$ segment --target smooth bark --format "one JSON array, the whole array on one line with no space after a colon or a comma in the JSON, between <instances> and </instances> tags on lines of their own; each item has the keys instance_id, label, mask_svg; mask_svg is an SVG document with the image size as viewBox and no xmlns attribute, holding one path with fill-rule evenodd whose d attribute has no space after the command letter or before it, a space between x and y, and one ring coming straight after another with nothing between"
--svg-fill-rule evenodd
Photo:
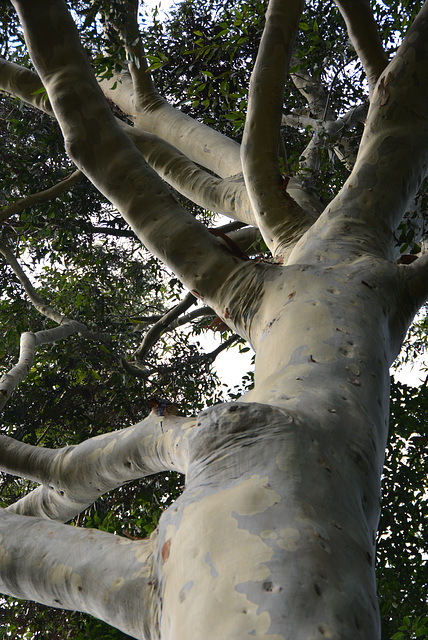
<instances>
[{"instance_id":1,"label":"smooth bark","mask_svg":"<svg viewBox=\"0 0 428 640\"><path fill-rule=\"evenodd\" d=\"M243 173L250 200L256 217L256 223L267 245L274 255L284 256L287 249L313 222L313 218L305 213L287 191L288 179L281 175L279 165L279 137L285 82L297 27L303 6L303 1L288 2L284 0L271 0L266 16L266 22L255 66L250 81L247 116L241 150Z\"/></svg>"}]
</instances>

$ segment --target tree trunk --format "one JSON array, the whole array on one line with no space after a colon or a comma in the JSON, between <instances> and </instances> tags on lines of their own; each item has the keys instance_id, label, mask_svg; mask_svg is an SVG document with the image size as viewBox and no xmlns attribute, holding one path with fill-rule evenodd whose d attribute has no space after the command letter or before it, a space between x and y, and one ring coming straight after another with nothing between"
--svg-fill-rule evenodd
<instances>
[{"instance_id":1,"label":"tree trunk","mask_svg":"<svg viewBox=\"0 0 428 640\"><path fill-rule=\"evenodd\" d=\"M249 638L378 638L380 633L374 570L375 538L380 509L380 479L387 434L389 376L388 367L398 339L390 330L397 331L393 289L402 296L403 284L399 269L385 262L365 258L341 268L306 266L271 268L272 278L263 294L263 302L252 323L252 335L257 335L256 386L241 403L212 408L200 416L190 444L191 457L185 493L161 520L160 545L165 551L161 584L162 612L162 638Z\"/></svg>"},{"instance_id":2,"label":"tree trunk","mask_svg":"<svg viewBox=\"0 0 428 640\"><path fill-rule=\"evenodd\" d=\"M339 193L322 213L320 203L310 192L294 200L279 166L278 143L284 84L303 5L302 0L270 0L266 26L250 86L250 101L242 148L214 131L205 145L206 128L173 109L154 92L140 44L123 43L130 61L130 74L114 95L136 124L132 133L117 123L97 83L72 20L62 0L13 0L21 19L32 60L44 83L71 159L119 211L143 243L171 268L194 295L204 300L236 333L250 341L256 353L255 386L240 402L213 406L193 420L155 412L136 426L55 453L2 438L1 469L39 481L43 486L0 513L0 589L6 593L60 607L90 612L141 640L310 640L376 640L380 634L374 570L375 538L380 508L380 481L387 435L389 372L413 315L428 296L426 256L407 266L396 264L396 229L425 175L428 159L426 116L428 4L424 8L407 38L388 68L367 0L338 1L370 81L371 107L355 167ZM128 541L99 532L83 531L60 525L107 490L157 471L174 469L186 473L186 487L179 499L163 514L157 531L146 541ZM274 255L272 262L245 260L186 211L144 159L145 153L164 177L200 202L214 202L217 210L255 225ZM34 104L34 76L1 64L2 86ZM322 93L304 85L309 102L319 102ZM293 189L302 195L303 171L293 181ZM192 163L197 162L220 176L214 180ZM319 152L320 133L312 147ZM242 176L232 177L242 167Z\"/></svg>"}]
</instances>

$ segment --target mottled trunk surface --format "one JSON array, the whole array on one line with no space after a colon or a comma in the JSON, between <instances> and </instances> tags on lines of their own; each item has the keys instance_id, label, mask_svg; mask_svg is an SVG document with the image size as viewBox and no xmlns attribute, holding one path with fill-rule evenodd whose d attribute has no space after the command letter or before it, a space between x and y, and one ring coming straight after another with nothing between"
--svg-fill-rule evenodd
<instances>
[{"instance_id":1,"label":"mottled trunk surface","mask_svg":"<svg viewBox=\"0 0 428 640\"><path fill-rule=\"evenodd\" d=\"M272 640L304 638L378 638L380 634L374 571L375 537L380 508L380 478L387 433L389 376L388 367L399 336L391 336L390 327L400 286L399 269L384 261L364 258L340 267L293 266L282 268L260 265L260 272L273 271L250 331L258 348L255 389L241 403L225 404L202 413L189 441L191 458L184 495L161 517L159 573L161 637L170 639L205 638L268 638Z\"/></svg>"}]
</instances>

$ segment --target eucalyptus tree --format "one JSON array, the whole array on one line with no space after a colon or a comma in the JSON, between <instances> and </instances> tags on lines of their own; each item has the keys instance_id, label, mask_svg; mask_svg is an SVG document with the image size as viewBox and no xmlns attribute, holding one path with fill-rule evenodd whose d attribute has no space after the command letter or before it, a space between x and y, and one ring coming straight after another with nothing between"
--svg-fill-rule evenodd
<instances>
[{"instance_id":1,"label":"eucalyptus tree","mask_svg":"<svg viewBox=\"0 0 428 640\"><path fill-rule=\"evenodd\" d=\"M214 79L227 96L227 68L220 65L211 77L205 70L207 95L193 100L199 119L190 117L191 104L171 104L157 90L149 67L159 70L161 84L169 79L161 55L147 36L148 59L137 18L137 3L91 3L89 10L73 2L71 15L62 0L13 0L27 42L6 50L0 65L0 89L57 120L70 160L119 213L146 248L166 264L190 292L173 316L176 323L196 297L256 351L254 387L238 401L216 404L192 417L179 416L174 405L155 397L150 414L140 422L57 449L35 446L3 434L0 463L5 472L36 482L39 486L0 512L0 585L3 593L56 607L87 612L137 638L377 638L380 632L374 565L381 475L387 439L389 407L389 370L415 313L426 302L428 261L415 242L425 203L422 188L427 164L426 96L428 5L424 4L397 50L386 54L368 1L337 0L338 10L296 0L270 0L256 58L237 70L243 78L252 64L247 100L237 91L234 117L226 108L219 131L213 124L220 107L210 109ZM65 524L105 493L158 471L185 473L185 488L148 538L136 540ZM54 323L22 335L19 361L2 380L3 405L31 367L36 347L76 333L89 340L105 341L104 331L59 312L36 291L12 253L8 237L0 247L35 308ZM333 16L338 42L351 41L352 51L339 47L342 67L333 69L315 12ZM245 225L238 233L208 229L176 196ZM124 368L146 376L144 364L150 334ZM87 21L103 32L103 48L90 59ZM197 59L217 54L203 30L197 29ZM346 95L338 90L338 74L358 83L361 92ZM251 260L245 251L259 235L269 251ZM246 30L255 11L242 3L237 29ZM289 77L295 86L295 100L284 101L284 87ZM303 142L300 155L287 153L288 139ZM412 254L399 257L404 243L412 244ZM396 49L393 28L388 31L388 47ZM192 70L191 63L177 75L186 78ZM230 34L220 28L215 44ZM330 170L326 175L321 158L328 157ZM358 148L355 135L366 121ZM154 331L163 331L171 316Z\"/></svg>"}]
</instances>

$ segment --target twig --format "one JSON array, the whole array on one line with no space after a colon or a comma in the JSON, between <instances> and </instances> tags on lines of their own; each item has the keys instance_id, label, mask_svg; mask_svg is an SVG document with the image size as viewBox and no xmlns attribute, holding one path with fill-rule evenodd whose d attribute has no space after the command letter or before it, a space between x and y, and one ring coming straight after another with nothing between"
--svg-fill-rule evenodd
<instances>
[{"instance_id":1,"label":"twig","mask_svg":"<svg viewBox=\"0 0 428 640\"><path fill-rule=\"evenodd\" d=\"M0 223L4 222L13 215L22 211L32 205L49 200L59 195L73 186L83 178L83 173L79 170L75 170L71 175L48 189L30 195L18 200L7 207L0 212Z\"/></svg>"},{"instance_id":2,"label":"twig","mask_svg":"<svg viewBox=\"0 0 428 640\"><path fill-rule=\"evenodd\" d=\"M160 337L166 328L184 312L191 306L197 302L196 297L189 292L184 299L172 309L162 316L147 333L142 342L133 355L137 361L142 362L145 358L147 354Z\"/></svg>"}]
</instances>

